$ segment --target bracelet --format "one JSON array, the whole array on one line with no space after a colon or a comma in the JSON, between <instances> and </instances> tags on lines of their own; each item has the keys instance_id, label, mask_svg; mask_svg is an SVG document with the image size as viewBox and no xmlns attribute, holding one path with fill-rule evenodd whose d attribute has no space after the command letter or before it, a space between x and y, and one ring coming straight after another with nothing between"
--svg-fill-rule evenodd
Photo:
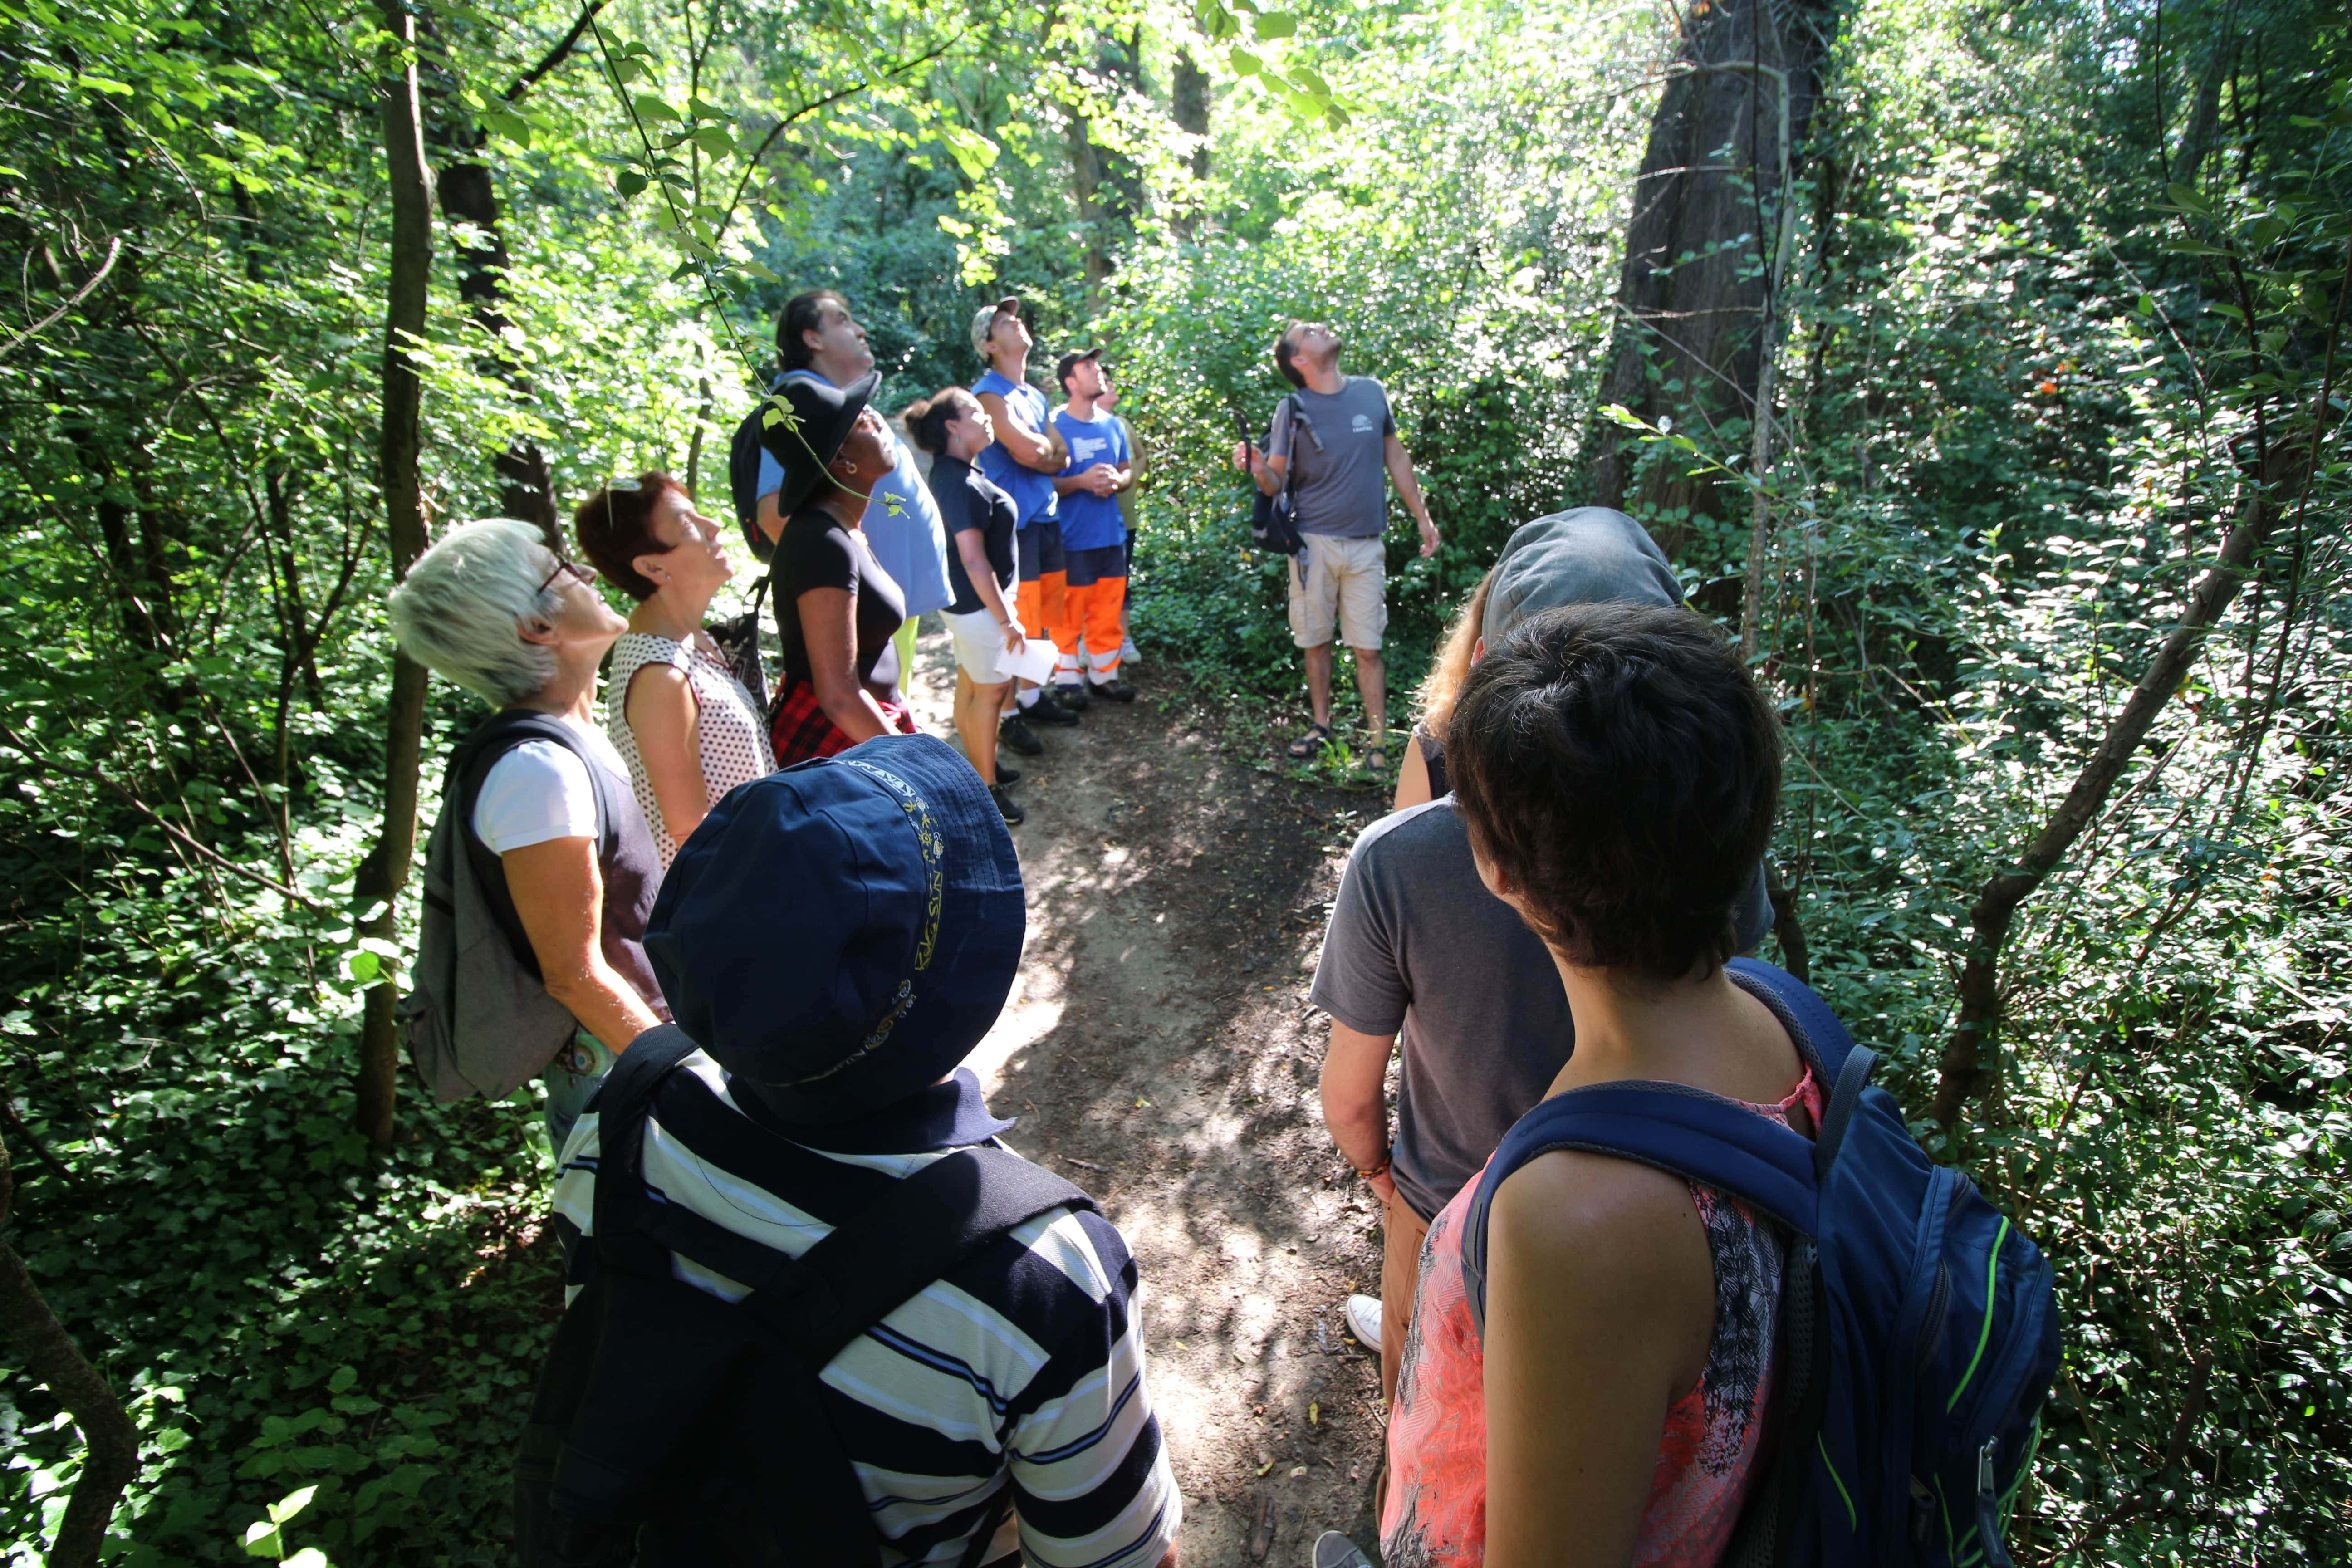
<instances>
[{"instance_id":1,"label":"bracelet","mask_svg":"<svg viewBox=\"0 0 2352 1568\"><path fill-rule=\"evenodd\" d=\"M1357 1168L1356 1173L1368 1181L1378 1177L1390 1170L1391 1163L1391 1154L1384 1154L1377 1164L1370 1168Z\"/></svg>"}]
</instances>

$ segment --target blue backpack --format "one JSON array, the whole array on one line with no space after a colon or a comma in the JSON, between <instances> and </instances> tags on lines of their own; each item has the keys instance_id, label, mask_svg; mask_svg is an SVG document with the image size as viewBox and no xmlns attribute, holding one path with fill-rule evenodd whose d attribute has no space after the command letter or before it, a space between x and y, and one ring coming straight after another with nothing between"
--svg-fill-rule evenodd
<instances>
[{"instance_id":1,"label":"blue backpack","mask_svg":"<svg viewBox=\"0 0 2352 1568\"><path fill-rule=\"evenodd\" d=\"M1750 960L1732 960L1731 974L1777 1015L1822 1084L1833 1085L1813 1140L1728 1101L1678 1086L1626 1082L1594 1085L1548 1099L1513 1126L1486 1170L1462 1232L1469 1300L1483 1335L1487 1213L1501 1182L1538 1154L1570 1148L1639 1161L1740 1199L1790 1235L1775 1348L1777 1384L1759 1462L1762 1467L1723 1561L1727 1565L1906 1563L1944 1568L2010 1568L2001 1530L2039 1443L2041 1412L2060 1358L2052 1269L2036 1246L1957 1171L1932 1163L1912 1136L1892 1095L1867 1085L1875 1055L1857 1046L1818 995L1781 970Z\"/></svg>"}]
</instances>

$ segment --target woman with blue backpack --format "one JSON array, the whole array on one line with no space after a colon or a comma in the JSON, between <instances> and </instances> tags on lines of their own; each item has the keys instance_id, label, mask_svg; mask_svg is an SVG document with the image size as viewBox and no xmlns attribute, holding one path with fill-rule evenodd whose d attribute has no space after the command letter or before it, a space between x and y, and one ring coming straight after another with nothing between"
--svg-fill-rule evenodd
<instances>
[{"instance_id":1,"label":"woman with blue backpack","mask_svg":"<svg viewBox=\"0 0 2352 1568\"><path fill-rule=\"evenodd\" d=\"M1957 1173L1929 1164L1885 1093L1866 1087L1871 1060L1811 992L1777 969L1732 956L1734 909L1769 841L1780 788L1780 734L1772 710L1714 627L1687 609L1606 604L1550 610L1524 623L1472 669L1448 724L1447 764L1482 879L1545 941L1576 1017L1577 1047L1549 1092L1430 1226L1391 1421L1381 1548L1391 1566L2006 1562L1999 1525L2024 1473L2057 1350L2046 1264ZM1336 1536L1318 1544L1318 1565L1357 1555Z\"/></svg>"}]
</instances>

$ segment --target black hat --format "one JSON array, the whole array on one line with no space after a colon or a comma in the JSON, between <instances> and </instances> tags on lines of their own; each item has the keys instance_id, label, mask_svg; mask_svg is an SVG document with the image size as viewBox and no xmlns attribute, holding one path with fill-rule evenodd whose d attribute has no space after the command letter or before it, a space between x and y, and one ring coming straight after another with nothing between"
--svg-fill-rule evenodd
<instances>
[{"instance_id":1,"label":"black hat","mask_svg":"<svg viewBox=\"0 0 2352 1568\"><path fill-rule=\"evenodd\" d=\"M1057 385L1066 388L1067 380L1072 371L1077 363L1090 360L1099 361L1102 352L1098 347L1065 353L1057 362L1055 377Z\"/></svg>"},{"instance_id":2,"label":"black hat","mask_svg":"<svg viewBox=\"0 0 2352 1568\"><path fill-rule=\"evenodd\" d=\"M787 1122L828 1124L872 1112L943 1079L968 1055L995 1021L1015 977L1026 929L1020 864L1000 810L967 761L934 736L887 735L738 786L707 815L669 868L647 925L645 946L679 1027Z\"/></svg>"},{"instance_id":3,"label":"black hat","mask_svg":"<svg viewBox=\"0 0 2352 1568\"><path fill-rule=\"evenodd\" d=\"M761 446L781 466L784 476L776 500L780 517L788 518L830 482L828 468L879 384L879 373L871 371L845 387L837 387L813 374L790 374L772 396L783 402L790 413L774 408L772 400L762 413Z\"/></svg>"}]
</instances>

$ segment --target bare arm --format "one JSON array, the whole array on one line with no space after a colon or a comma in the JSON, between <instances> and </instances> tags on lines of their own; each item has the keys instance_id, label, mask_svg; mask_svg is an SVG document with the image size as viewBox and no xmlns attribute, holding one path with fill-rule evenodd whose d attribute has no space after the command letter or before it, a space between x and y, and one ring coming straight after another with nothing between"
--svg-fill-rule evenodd
<instances>
[{"instance_id":1,"label":"bare arm","mask_svg":"<svg viewBox=\"0 0 2352 1568\"><path fill-rule=\"evenodd\" d=\"M1012 411L1005 398L999 393L981 393L978 398L990 416L998 439L1017 462L1031 469L1055 475L1067 465L1067 448L1059 432L1048 422L1043 432L1022 422Z\"/></svg>"},{"instance_id":2,"label":"bare arm","mask_svg":"<svg viewBox=\"0 0 2352 1568\"><path fill-rule=\"evenodd\" d=\"M856 743L890 732L877 701L858 679L853 593L845 588L816 587L800 594L796 606L809 656L814 693L826 716Z\"/></svg>"},{"instance_id":3,"label":"bare arm","mask_svg":"<svg viewBox=\"0 0 2352 1568\"><path fill-rule=\"evenodd\" d=\"M1440 544L1440 533L1431 518L1410 457L1399 437L1392 432L1385 437L1384 448L1385 466L1397 492L1416 521L1423 540L1422 555L1427 557L1434 554Z\"/></svg>"},{"instance_id":4,"label":"bare arm","mask_svg":"<svg viewBox=\"0 0 2352 1568\"><path fill-rule=\"evenodd\" d=\"M1409 735L1392 803L1392 811L1401 811L1433 799L1433 787L1419 742Z\"/></svg>"},{"instance_id":5,"label":"bare arm","mask_svg":"<svg viewBox=\"0 0 2352 1568\"><path fill-rule=\"evenodd\" d=\"M1024 632L1014 614L1003 602L992 563L987 559L984 535L977 529L960 529L953 534L959 555L977 596L1004 633L1006 651L1018 654L1025 641Z\"/></svg>"},{"instance_id":6,"label":"bare arm","mask_svg":"<svg viewBox=\"0 0 2352 1568\"><path fill-rule=\"evenodd\" d=\"M756 504L755 522L763 536L772 544L780 539L783 522L778 505L779 492L771 492L759 498Z\"/></svg>"},{"instance_id":7,"label":"bare arm","mask_svg":"<svg viewBox=\"0 0 2352 1568\"><path fill-rule=\"evenodd\" d=\"M1333 1019L1321 1079L1321 1100L1328 1131L1341 1153L1360 1172L1381 1164L1389 1158L1390 1140L1383 1081L1394 1036L1374 1036L1355 1030ZM1367 1180L1385 1203L1394 1197L1393 1178L1386 1171Z\"/></svg>"},{"instance_id":8,"label":"bare arm","mask_svg":"<svg viewBox=\"0 0 2352 1568\"><path fill-rule=\"evenodd\" d=\"M506 851L499 856L512 900L539 963L546 990L609 1049L618 1052L660 1020L635 990L608 964L601 946L603 882L593 838L562 837Z\"/></svg>"},{"instance_id":9,"label":"bare arm","mask_svg":"<svg viewBox=\"0 0 2352 1568\"><path fill-rule=\"evenodd\" d=\"M699 763L698 707L686 672L671 665L648 663L634 673L625 695L624 711L666 828L672 840L682 845L707 814L709 791Z\"/></svg>"},{"instance_id":10,"label":"bare arm","mask_svg":"<svg viewBox=\"0 0 2352 1568\"><path fill-rule=\"evenodd\" d=\"M1537 1159L1503 1183L1492 1208L1484 1382L1487 1410L1487 1563L1490 1568L1622 1568L1633 1556L1671 1405L1704 1371L1714 1317L1713 1268L1705 1234L1686 1188L1672 1176L1621 1160L1563 1151Z\"/></svg>"}]
</instances>

